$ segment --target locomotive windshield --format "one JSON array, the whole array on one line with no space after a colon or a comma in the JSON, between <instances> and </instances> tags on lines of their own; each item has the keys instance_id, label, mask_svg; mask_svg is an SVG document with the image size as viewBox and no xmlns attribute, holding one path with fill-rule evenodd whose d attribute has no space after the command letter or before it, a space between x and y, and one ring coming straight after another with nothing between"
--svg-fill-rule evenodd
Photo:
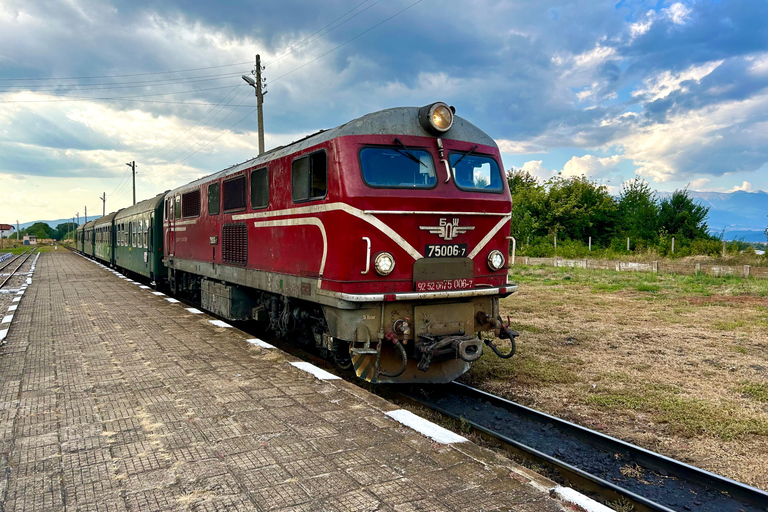
<instances>
[{"instance_id":1,"label":"locomotive windshield","mask_svg":"<svg viewBox=\"0 0 768 512\"><path fill-rule=\"evenodd\" d=\"M503 188L500 170L496 160L488 156L479 155L471 153L452 152L449 157L455 180L457 187L463 190L471 191L494 192L501 192Z\"/></svg>"},{"instance_id":2,"label":"locomotive windshield","mask_svg":"<svg viewBox=\"0 0 768 512\"><path fill-rule=\"evenodd\" d=\"M436 186L437 180L433 160L429 152L417 149L369 147L361 150L360 158L364 180L369 186L393 188L431 188Z\"/></svg>"}]
</instances>

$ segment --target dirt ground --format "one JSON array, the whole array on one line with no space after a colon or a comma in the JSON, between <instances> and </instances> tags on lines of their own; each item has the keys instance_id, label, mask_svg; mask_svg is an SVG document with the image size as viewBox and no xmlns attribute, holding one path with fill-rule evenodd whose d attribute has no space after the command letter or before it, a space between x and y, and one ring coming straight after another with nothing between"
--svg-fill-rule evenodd
<instances>
[{"instance_id":1,"label":"dirt ground","mask_svg":"<svg viewBox=\"0 0 768 512\"><path fill-rule=\"evenodd\" d=\"M519 284L519 291L501 302L503 318L510 316L513 328L520 332L517 354L508 361L487 353L462 380L488 391L728 477L768 490L768 280L764 280L536 267L514 267L510 280Z\"/></svg>"}]
</instances>

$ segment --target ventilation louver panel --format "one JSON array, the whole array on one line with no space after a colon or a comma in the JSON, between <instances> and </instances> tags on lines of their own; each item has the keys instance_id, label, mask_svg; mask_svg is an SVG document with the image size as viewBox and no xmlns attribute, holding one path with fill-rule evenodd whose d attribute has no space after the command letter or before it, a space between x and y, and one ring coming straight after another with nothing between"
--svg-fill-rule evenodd
<instances>
[{"instance_id":1,"label":"ventilation louver panel","mask_svg":"<svg viewBox=\"0 0 768 512\"><path fill-rule=\"evenodd\" d=\"M225 224L222 229L222 258L224 262L240 265L246 265L247 261L247 250L248 246L247 233L247 227L245 223L235 223L233 224Z\"/></svg>"}]
</instances>

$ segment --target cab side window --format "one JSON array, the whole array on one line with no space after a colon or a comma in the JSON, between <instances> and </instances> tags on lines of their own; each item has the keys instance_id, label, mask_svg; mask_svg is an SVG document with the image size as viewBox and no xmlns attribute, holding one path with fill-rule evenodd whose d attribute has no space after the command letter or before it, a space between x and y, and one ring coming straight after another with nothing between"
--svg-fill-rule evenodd
<instances>
[{"instance_id":1,"label":"cab side window","mask_svg":"<svg viewBox=\"0 0 768 512\"><path fill-rule=\"evenodd\" d=\"M254 170L251 174L251 187L250 191L251 199L251 209L266 208L269 204L269 172L267 168Z\"/></svg>"},{"instance_id":2,"label":"cab side window","mask_svg":"<svg viewBox=\"0 0 768 512\"><path fill-rule=\"evenodd\" d=\"M292 198L294 202L300 202L320 199L326 196L327 192L327 159L325 151L320 151L294 160L292 167Z\"/></svg>"},{"instance_id":3,"label":"cab side window","mask_svg":"<svg viewBox=\"0 0 768 512\"><path fill-rule=\"evenodd\" d=\"M208 189L208 215L215 215L219 214L220 210L220 186L218 182L209 184Z\"/></svg>"},{"instance_id":4,"label":"cab side window","mask_svg":"<svg viewBox=\"0 0 768 512\"><path fill-rule=\"evenodd\" d=\"M224 181L224 189L223 208L224 212L238 211L246 209L246 175L242 175L237 177Z\"/></svg>"}]
</instances>

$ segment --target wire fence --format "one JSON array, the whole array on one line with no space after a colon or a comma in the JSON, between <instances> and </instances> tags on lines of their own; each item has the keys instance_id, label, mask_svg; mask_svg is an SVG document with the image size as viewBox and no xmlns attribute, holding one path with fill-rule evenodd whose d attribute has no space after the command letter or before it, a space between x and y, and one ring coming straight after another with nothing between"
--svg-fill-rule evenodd
<instances>
[{"instance_id":1,"label":"wire fence","mask_svg":"<svg viewBox=\"0 0 768 512\"><path fill-rule=\"evenodd\" d=\"M700 274L717 277L730 276L738 276L744 278L768 278L768 267L757 267L749 265L718 265L695 263L674 263L662 261L642 262L632 262L616 260L575 259L556 258L517 257L513 264L537 266L538 265L559 267L638 272L669 273L688 275Z\"/></svg>"}]
</instances>

